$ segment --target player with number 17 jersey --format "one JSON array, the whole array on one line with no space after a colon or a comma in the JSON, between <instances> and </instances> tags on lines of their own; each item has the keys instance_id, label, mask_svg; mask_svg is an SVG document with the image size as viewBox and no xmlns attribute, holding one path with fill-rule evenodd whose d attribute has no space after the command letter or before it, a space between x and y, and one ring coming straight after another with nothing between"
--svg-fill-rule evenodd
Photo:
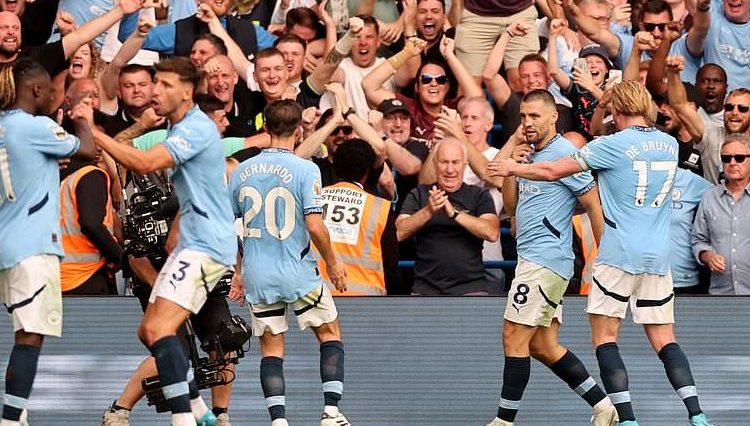
<instances>
[{"instance_id":1,"label":"player with number 17 jersey","mask_svg":"<svg viewBox=\"0 0 750 426\"><path fill-rule=\"evenodd\" d=\"M574 157L579 163L583 170L596 170L604 214L605 227L597 257L597 263L612 266L633 274L645 273L666 276L669 272L671 196L677 166L678 145L675 138L652 127L631 126L615 134L598 138L584 146Z\"/></svg>"},{"instance_id":2,"label":"player with number 17 jersey","mask_svg":"<svg viewBox=\"0 0 750 426\"><path fill-rule=\"evenodd\" d=\"M321 179L318 167L313 163L300 158L290 151L278 148L267 148L257 155L240 164L235 171L230 182L230 194L235 214L243 220L243 277L249 277L245 284L249 304L272 304L280 301L291 303L299 299L321 285L316 258L311 249L311 240L305 224L305 216L312 213L322 213L321 200Z\"/></svg>"}]
</instances>

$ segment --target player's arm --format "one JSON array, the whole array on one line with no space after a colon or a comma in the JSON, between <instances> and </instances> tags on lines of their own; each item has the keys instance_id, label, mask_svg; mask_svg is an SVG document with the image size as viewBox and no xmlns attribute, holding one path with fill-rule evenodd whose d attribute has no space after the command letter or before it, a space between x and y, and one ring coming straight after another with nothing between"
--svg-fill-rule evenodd
<instances>
[{"instance_id":1,"label":"player's arm","mask_svg":"<svg viewBox=\"0 0 750 426\"><path fill-rule=\"evenodd\" d=\"M565 157L561 159L553 162L545 162L529 164L520 164L513 160L503 160L495 161L489 164L487 168L498 174L504 176L515 176L537 181L554 181L564 177L572 175L583 170L579 162L571 157Z\"/></svg>"},{"instance_id":2,"label":"player's arm","mask_svg":"<svg viewBox=\"0 0 750 426\"><path fill-rule=\"evenodd\" d=\"M315 246L326 264L327 269L332 282L337 290L342 291L346 291L346 282L345 284L346 273L344 265L338 262L332 248L328 231L322 219L322 214L318 213L310 213L305 216L305 223L308 231Z\"/></svg>"},{"instance_id":3,"label":"player's arm","mask_svg":"<svg viewBox=\"0 0 750 426\"><path fill-rule=\"evenodd\" d=\"M578 201L582 204L588 215L591 223L591 226L597 246L600 244L601 237L604 231L604 217L598 191L598 186L595 186L585 193L577 197Z\"/></svg>"},{"instance_id":4,"label":"player's arm","mask_svg":"<svg viewBox=\"0 0 750 426\"><path fill-rule=\"evenodd\" d=\"M108 153L119 163L125 167L139 174L145 174L150 172L175 167L175 162L172 156L163 144L159 144L155 146L147 151L141 151L125 144L119 143L98 129L93 129L94 137L101 148Z\"/></svg>"}]
</instances>

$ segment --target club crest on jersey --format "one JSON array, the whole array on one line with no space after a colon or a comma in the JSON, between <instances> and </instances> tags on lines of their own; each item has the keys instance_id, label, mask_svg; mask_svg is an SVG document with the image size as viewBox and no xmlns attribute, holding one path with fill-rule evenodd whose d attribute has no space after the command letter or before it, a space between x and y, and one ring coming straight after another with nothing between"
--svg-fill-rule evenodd
<instances>
[{"instance_id":1,"label":"club crest on jersey","mask_svg":"<svg viewBox=\"0 0 750 426\"><path fill-rule=\"evenodd\" d=\"M316 196L320 196L322 194L322 190L320 182L317 180L316 179L313 183L313 189L312 187L313 192Z\"/></svg>"},{"instance_id":2,"label":"club crest on jersey","mask_svg":"<svg viewBox=\"0 0 750 426\"><path fill-rule=\"evenodd\" d=\"M67 133L63 128L56 124L50 124L48 127L52 132L57 140L62 140L66 139L67 135Z\"/></svg>"}]
</instances>

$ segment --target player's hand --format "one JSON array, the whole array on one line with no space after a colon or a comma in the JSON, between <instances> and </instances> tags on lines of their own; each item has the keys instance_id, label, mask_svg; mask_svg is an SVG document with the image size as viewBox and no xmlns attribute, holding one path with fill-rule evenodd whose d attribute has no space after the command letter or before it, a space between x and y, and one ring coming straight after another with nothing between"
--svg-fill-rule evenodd
<instances>
[{"instance_id":1,"label":"player's hand","mask_svg":"<svg viewBox=\"0 0 750 426\"><path fill-rule=\"evenodd\" d=\"M515 160L511 159L499 159L488 162L487 166L487 170L489 175L495 177L505 177L512 176L512 171L513 167L517 164Z\"/></svg>"},{"instance_id":2,"label":"player's hand","mask_svg":"<svg viewBox=\"0 0 750 426\"><path fill-rule=\"evenodd\" d=\"M533 152L531 145L527 144L519 144L515 146L511 155L511 159L519 163L530 163L530 157Z\"/></svg>"},{"instance_id":3,"label":"player's hand","mask_svg":"<svg viewBox=\"0 0 750 426\"><path fill-rule=\"evenodd\" d=\"M89 96L80 100L69 112L69 119L76 121L84 121L89 125L92 129L94 125L93 114L93 101Z\"/></svg>"},{"instance_id":4,"label":"player's hand","mask_svg":"<svg viewBox=\"0 0 750 426\"><path fill-rule=\"evenodd\" d=\"M68 12L64 11L59 11L56 18L55 22L61 35L61 36L65 36L72 32L76 30L77 26L74 19L73 15Z\"/></svg>"},{"instance_id":5,"label":"player's hand","mask_svg":"<svg viewBox=\"0 0 750 426\"><path fill-rule=\"evenodd\" d=\"M150 129L158 126L164 123L166 118L162 116L157 115L153 108L149 107L142 113L140 120L140 125L145 129Z\"/></svg>"},{"instance_id":6,"label":"player's hand","mask_svg":"<svg viewBox=\"0 0 750 426\"><path fill-rule=\"evenodd\" d=\"M639 31L635 37L635 44L637 48L641 51L653 51L657 49L659 45L659 41L654 38L650 32L643 31Z\"/></svg>"},{"instance_id":7,"label":"player's hand","mask_svg":"<svg viewBox=\"0 0 750 426\"><path fill-rule=\"evenodd\" d=\"M427 207L430 213L434 215L439 211L444 208L444 203L448 201L444 191L439 189L434 185L429 191L429 199Z\"/></svg>"},{"instance_id":8,"label":"player's hand","mask_svg":"<svg viewBox=\"0 0 750 426\"><path fill-rule=\"evenodd\" d=\"M671 56L668 56L665 60L666 71L669 73L673 73L680 74L684 69L684 57L680 55L675 55Z\"/></svg>"},{"instance_id":9,"label":"player's hand","mask_svg":"<svg viewBox=\"0 0 750 426\"><path fill-rule=\"evenodd\" d=\"M245 293L244 284L241 273L235 272L232 277L230 288L228 295L229 300L236 302L238 302L240 306L244 306L245 302Z\"/></svg>"},{"instance_id":10,"label":"player's hand","mask_svg":"<svg viewBox=\"0 0 750 426\"><path fill-rule=\"evenodd\" d=\"M344 264L337 261L333 263L326 265L328 274L330 278L332 283L337 290L344 293L347 289L346 282L347 273Z\"/></svg>"},{"instance_id":11,"label":"player's hand","mask_svg":"<svg viewBox=\"0 0 750 426\"><path fill-rule=\"evenodd\" d=\"M712 253L707 256L708 258L706 262L704 262L709 269L713 272L720 273L724 273L726 270L726 265L724 257L716 253Z\"/></svg>"},{"instance_id":12,"label":"player's hand","mask_svg":"<svg viewBox=\"0 0 750 426\"><path fill-rule=\"evenodd\" d=\"M60 158L62 159L58 159L58 162L59 170L62 171L68 168L71 163L71 159L69 158Z\"/></svg>"}]
</instances>

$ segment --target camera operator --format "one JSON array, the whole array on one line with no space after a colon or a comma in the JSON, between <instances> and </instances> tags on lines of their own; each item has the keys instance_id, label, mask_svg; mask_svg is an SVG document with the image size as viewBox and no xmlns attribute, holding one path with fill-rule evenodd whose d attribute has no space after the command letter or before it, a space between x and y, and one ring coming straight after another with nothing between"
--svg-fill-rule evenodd
<instances>
[{"instance_id":1,"label":"camera operator","mask_svg":"<svg viewBox=\"0 0 750 426\"><path fill-rule=\"evenodd\" d=\"M116 291L113 273L119 269L122 255L122 249L114 237L115 220L110 185L111 180L107 171L98 165L102 158L101 149L97 147L95 158L91 161L84 161L73 159L67 167L61 170L60 209L61 240L65 256L61 263L61 288L64 295L114 295ZM91 99L95 114L99 108L99 94L97 84L92 79L81 79L73 82L66 91L64 105L69 111L85 99ZM74 124L68 119L63 121L63 127L72 130Z\"/></svg>"}]
</instances>

